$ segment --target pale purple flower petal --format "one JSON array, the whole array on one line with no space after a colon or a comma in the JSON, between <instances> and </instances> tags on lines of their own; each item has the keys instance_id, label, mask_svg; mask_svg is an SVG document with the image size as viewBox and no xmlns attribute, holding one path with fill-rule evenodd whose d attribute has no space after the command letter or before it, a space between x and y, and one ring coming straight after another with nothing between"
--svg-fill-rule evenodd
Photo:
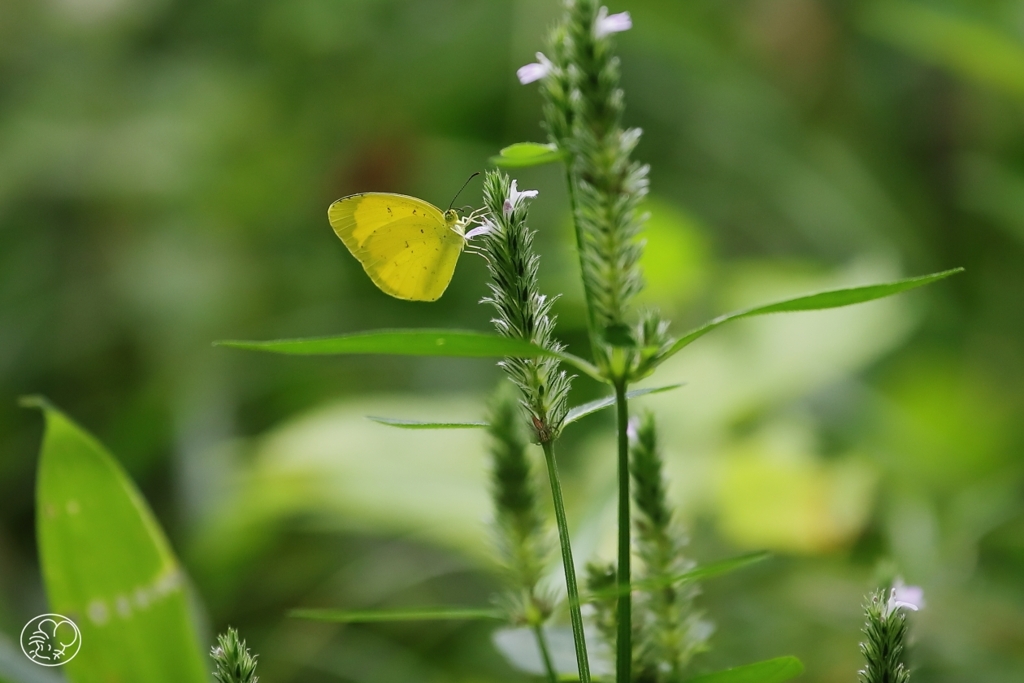
<instances>
[{"instance_id":1,"label":"pale purple flower petal","mask_svg":"<svg viewBox=\"0 0 1024 683\"><path fill-rule=\"evenodd\" d=\"M548 75L553 67L552 62L546 58L546 56L539 52L536 55L538 62L525 65L517 70L517 76L520 82L525 85L542 79Z\"/></svg>"},{"instance_id":2,"label":"pale purple flower petal","mask_svg":"<svg viewBox=\"0 0 1024 683\"><path fill-rule=\"evenodd\" d=\"M489 220L483 219L478 226L468 231L464 236L467 241L481 235L493 232L496 228Z\"/></svg>"},{"instance_id":3,"label":"pale purple flower petal","mask_svg":"<svg viewBox=\"0 0 1024 683\"><path fill-rule=\"evenodd\" d=\"M511 182L509 195L505 200L503 204L503 211L506 216L510 215L517 206L522 198L532 198L538 196L538 190L530 190L518 191L517 186L517 180L513 179Z\"/></svg>"},{"instance_id":4,"label":"pale purple flower petal","mask_svg":"<svg viewBox=\"0 0 1024 683\"><path fill-rule=\"evenodd\" d=\"M603 6L599 9L597 19L594 26L594 31L596 38L602 38L613 33L623 32L632 28L632 22L629 12L623 12L609 15L607 7Z\"/></svg>"},{"instance_id":5,"label":"pale purple flower petal","mask_svg":"<svg viewBox=\"0 0 1024 683\"><path fill-rule=\"evenodd\" d=\"M897 578L891 591L887 606L887 611L891 613L899 608L907 608L916 611L924 607L925 603L923 596L923 588L916 586L906 586L901 578Z\"/></svg>"}]
</instances>

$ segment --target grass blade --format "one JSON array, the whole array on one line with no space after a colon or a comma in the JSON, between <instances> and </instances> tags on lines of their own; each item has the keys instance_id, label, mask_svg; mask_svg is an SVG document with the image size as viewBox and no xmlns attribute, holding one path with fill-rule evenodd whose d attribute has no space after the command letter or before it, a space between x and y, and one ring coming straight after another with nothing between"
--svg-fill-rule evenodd
<instances>
[{"instance_id":1,"label":"grass blade","mask_svg":"<svg viewBox=\"0 0 1024 683\"><path fill-rule=\"evenodd\" d=\"M763 551L758 551L741 555L721 561L699 566L689 571L667 577L632 583L628 586L628 591L643 590L655 590L682 583L699 581L719 576L758 563L770 557L770 553ZM591 595L597 598L614 598L627 591L616 588L611 588Z\"/></svg>"},{"instance_id":2,"label":"grass blade","mask_svg":"<svg viewBox=\"0 0 1024 683\"><path fill-rule=\"evenodd\" d=\"M705 334L733 320L775 313L820 310L835 308L877 300L923 286L961 272L964 268L956 268L938 273L881 284L833 290L799 297L722 315L693 330L678 340L658 361L663 361Z\"/></svg>"},{"instance_id":3,"label":"grass blade","mask_svg":"<svg viewBox=\"0 0 1024 683\"><path fill-rule=\"evenodd\" d=\"M799 675L805 670L801 661L795 657L786 656L703 675L686 680L686 683L782 683Z\"/></svg>"},{"instance_id":4,"label":"grass blade","mask_svg":"<svg viewBox=\"0 0 1024 683\"><path fill-rule=\"evenodd\" d=\"M228 340L213 342L218 346L291 355L352 355L356 354L495 358L508 357L532 358L545 356L558 358L599 381L605 381L595 366L583 359L568 353L551 351L523 340L472 331L428 329L382 330L327 337L262 341Z\"/></svg>"},{"instance_id":5,"label":"grass blade","mask_svg":"<svg viewBox=\"0 0 1024 683\"><path fill-rule=\"evenodd\" d=\"M489 426L486 422L429 422L377 416L367 416L367 418L377 423L398 428L407 429L464 429L481 428Z\"/></svg>"},{"instance_id":6,"label":"grass blade","mask_svg":"<svg viewBox=\"0 0 1024 683\"><path fill-rule=\"evenodd\" d=\"M444 422L430 422L378 416L367 416L367 418L380 424L405 429L464 429L483 428L489 425L485 422L474 421L458 422L454 421ZM614 395L604 398L595 400L570 409L565 420L564 424L569 424L603 409L614 405ZM660 387L636 389L627 393L628 399L650 394L665 392L683 386L683 384L674 384Z\"/></svg>"},{"instance_id":7,"label":"grass blade","mask_svg":"<svg viewBox=\"0 0 1024 683\"><path fill-rule=\"evenodd\" d=\"M474 620L504 620L507 615L500 610L485 608L442 607L384 610L360 610L320 609L297 609L289 612L289 617L338 623L402 622L417 621Z\"/></svg>"}]
</instances>

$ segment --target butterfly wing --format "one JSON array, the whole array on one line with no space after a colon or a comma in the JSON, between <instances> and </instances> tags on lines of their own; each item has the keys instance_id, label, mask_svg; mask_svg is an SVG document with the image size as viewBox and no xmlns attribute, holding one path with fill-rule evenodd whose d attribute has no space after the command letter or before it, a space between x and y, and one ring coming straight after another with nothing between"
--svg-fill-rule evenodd
<instances>
[{"instance_id":1,"label":"butterfly wing","mask_svg":"<svg viewBox=\"0 0 1024 683\"><path fill-rule=\"evenodd\" d=\"M375 284L386 293L400 299L420 301L433 301L439 298L447 288L464 244L464 238L448 227L442 212L437 207L417 198L388 193L363 193L339 199L329 207L328 216L333 229Z\"/></svg>"}]
</instances>

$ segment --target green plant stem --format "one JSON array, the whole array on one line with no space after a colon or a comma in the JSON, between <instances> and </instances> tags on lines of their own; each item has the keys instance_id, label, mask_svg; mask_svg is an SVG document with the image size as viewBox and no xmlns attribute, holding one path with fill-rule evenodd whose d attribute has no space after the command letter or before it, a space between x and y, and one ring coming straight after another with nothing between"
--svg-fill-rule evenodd
<instances>
[{"instance_id":1,"label":"green plant stem","mask_svg":"<svg viewBox=\"0 0 1024 683\"><path fill-rule=\"evenodd\" d=\"M629 447L628 436L628 408L626 394L626 381L619 379L615 384L617 415L618 447L618 486L619 490L618 521L618 566L616 574L618 594L616 658L616 679L618 683L629 683L631 679L632 645L632 615L630 581L631 540Z\"/></svg>"},{"instance_id":2,"label":"green plant stem","mask_svg":"<svg viewBox=\"0 0 1024 683\"><path fill-rule=\"evenodd\" d=\"M577 583L563 498L555 460L554 447L552 441L544 441L542 444L552 493L567 590L570 616L578 667L580 683L589 683L591 678L584 634L579 591Z\"/></svg>"},{"instance_id":3,"label":"green plant stem","mask_svg":"<svg viewBox=\"0 0 1024 683\"><path fill-rule=\"evenodd\" d=\"M558 676L553 664L550 653L543 630L543 626L539 623L534 623L533 628L540 653L547 675L549 683L558 683Z\"/></svg>"}]
</instances>

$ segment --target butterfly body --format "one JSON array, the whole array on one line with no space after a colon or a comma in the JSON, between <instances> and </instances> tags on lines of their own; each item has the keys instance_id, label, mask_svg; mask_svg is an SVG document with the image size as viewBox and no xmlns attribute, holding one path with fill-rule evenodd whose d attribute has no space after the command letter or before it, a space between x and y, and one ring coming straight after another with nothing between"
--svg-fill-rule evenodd
<instances>
[{"instance_id":1,"label":"butterfly body","mask_svg":"<svg viewBox=\"0 0 1024 683\"><path fill-rule=\"evenodd\" d=\"M466 242L467 218L460 218L458 212L452 209L443 212L431 204L417 198L398 194L369 192L347 196L334 202L329 208L328 217L334 231L362 266L369 277L385 293L400 299L418 301L435 301L443 294L451 280L457 262Z\"/></svg>"}]
</instances>

